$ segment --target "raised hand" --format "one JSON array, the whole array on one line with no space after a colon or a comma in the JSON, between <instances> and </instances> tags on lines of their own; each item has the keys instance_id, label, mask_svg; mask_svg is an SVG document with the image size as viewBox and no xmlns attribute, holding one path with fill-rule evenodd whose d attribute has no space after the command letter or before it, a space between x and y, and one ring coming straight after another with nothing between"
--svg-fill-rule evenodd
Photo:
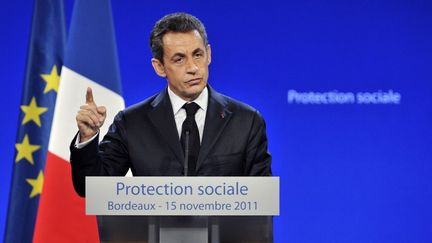
<instances>
[{"instance_id":1,"label":"raised hand","mask_svg":"<svg viewBox=\"0 0 432 243\"><path fill-rule=\"evenodd\" d=\"M103 106L97 106L95 102L94 102L92 90L89 86L86 92L86 104L81 106L76 116L77 125L79 130L80 136L80 142L84 142L88 140L94 136L99 130L99 129L103 124L105 120L106 116L106 108Z\"/></svg>"}]
</instances>

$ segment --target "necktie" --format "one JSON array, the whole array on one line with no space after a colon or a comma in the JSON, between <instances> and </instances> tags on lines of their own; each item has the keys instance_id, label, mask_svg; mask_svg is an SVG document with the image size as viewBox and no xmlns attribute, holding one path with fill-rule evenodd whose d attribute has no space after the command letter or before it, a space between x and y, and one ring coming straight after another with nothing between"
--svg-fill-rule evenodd
<instances>
[{"instance_id":1,"label":"necktie","mask_svg":"<svg viewBox=\"0 0 432 243\"><path fill-rule=\"evenodd\" d=\"M193 102L184 105L183 107L186 111L187 116L185 120L182 125L181 142L185 156L188 154L188 171L187 175L192 176L196 176L196 165L199 152L200 148L200 140L198 128L195 119L195 115L198 109L200 108L198 104Z\"/></svg>"}]
</instances>

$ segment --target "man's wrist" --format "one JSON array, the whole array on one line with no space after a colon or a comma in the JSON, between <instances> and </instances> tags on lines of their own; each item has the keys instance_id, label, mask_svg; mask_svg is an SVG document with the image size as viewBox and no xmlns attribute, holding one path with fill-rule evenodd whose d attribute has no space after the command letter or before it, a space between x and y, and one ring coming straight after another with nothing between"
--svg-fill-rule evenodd
<instances>
[{"instance_id":1,"label":"man's wrist","mask_svg":"<svg viewBox=\"0 0 432 243\"><path fill-rule=\"evenodd\" d=\"M87 140L81 139L81 134L79 133L78 132L77 137L75 143L75 148L80 149L84 147L94 140L97 136L98 136L99 132L100 131L96 132L96 134L91 137L86 139Z\"/></svg>"}]
</instances>

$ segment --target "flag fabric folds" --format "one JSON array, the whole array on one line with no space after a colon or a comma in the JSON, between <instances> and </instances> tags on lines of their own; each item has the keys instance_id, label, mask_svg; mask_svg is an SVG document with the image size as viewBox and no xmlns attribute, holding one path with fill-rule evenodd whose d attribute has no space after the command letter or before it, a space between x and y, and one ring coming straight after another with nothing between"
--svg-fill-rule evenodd
<instances>
[{"instance_id":1,"label":"flag fabric folds","mask_svg":"<svg viewBox=\"0 0 432 243\"><path fill-rule=\"evenodd\" d=\"M72 184L69 156L69 143L77 131L75 117L80 105L85 104L86 88L91 86L96 104L106 106L108 111L106 122L99 133L105 134L116 113L124 107L124 101L121 95L121 87L110 1L104 0L75 0L67 46L65 46L65 34L63 6L62 0L35 0L27 67L20 110L19 127L17 134L15 159L11 187L5 238L4 242L99 242L96 220L95 216L85 216L85 201L75 193Z\"/></svg>"},{"instance_id":2,"label":"flag fabric folds","mask_svg":"<svg viewBox=\"0 0 432 243\"><path fill-rule=\"evenodd\" d=\"M86 87L92 87L95 102L99 105L107 106L107 118L104 125L99 133L105 134L108 126L113 120L115 114L124 107L124 101L121 95L121 87L110 1L104 0L76 0L73 11L64 62L54 115L45 170L45 180L35 229L34 242L99 242L96 220L95 216L85 216L85 200L78 197L73 188L71 174L69 145L71 140L78 131L75 119L76 113L81 105L85 104Z\"/></svg>"},{"instance_id":3,"label":"flag fabric folds","mask_svg":"<svg viewBox=\"0 0 432 243\"><path fill-rule=\"evenodd\" d=\"M52 120L59 83L60 70L63 64L63 57L66 35L62 0L35 0L34 6L25 77L23 88L15 150L15 155L5 233L4 242L31 242L33 235L37 212L45 176L44 170Z\"/></svg>"}]
</instances>

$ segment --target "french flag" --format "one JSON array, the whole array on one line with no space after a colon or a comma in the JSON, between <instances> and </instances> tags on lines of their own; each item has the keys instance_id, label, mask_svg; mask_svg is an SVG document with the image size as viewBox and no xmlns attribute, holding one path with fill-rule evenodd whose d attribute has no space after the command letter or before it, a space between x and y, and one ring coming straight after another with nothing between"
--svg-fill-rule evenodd
<instances>
[{"instance_id":1,"label":"french flag","mask_svg":"<svg viewBox=\"0 0 432 243\"><path fill-rule=\"evenodd\" d=\"M104 105L107 109L107 117L104 125L100 131L101 135L106 134L108 127L112 122L116 113L124 108L124 101L121 94L121 86L113 22L112 18L110 0L76 0L74 7L65 55L65 59L61 74L61 79L57 97L52 126L45 170L45 178L38 211L33 242L99 242L96 220L95 216L85 216L85 200L76 194L72 185L69 146L72 139L78 131L75 118L80 106L85 104L86 89L92 87L94 99L97 105Z\"/></svg>"}]
</instances>

